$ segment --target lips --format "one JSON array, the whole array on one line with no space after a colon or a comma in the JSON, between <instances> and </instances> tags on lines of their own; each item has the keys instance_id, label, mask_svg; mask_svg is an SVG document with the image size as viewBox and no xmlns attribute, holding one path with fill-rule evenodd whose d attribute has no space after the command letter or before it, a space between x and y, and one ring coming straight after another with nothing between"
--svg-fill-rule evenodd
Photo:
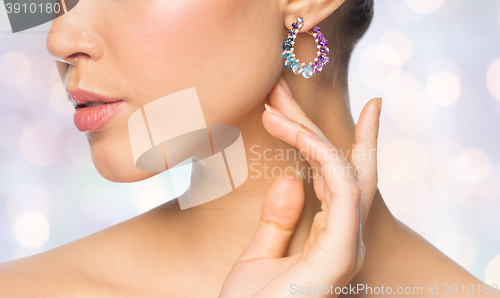
<instances>
[{"instance_id":1,"label":"lips","mask_svg":"<svg viewBox=\"0 0 500 298\"><path fill-rule=\"evenodd\" d=\"M81 89L77 89L70 91L66 91L69 102L75 107L74 120L75 125L79 131L94 131L99 129L105 125L121 108L124 105L125 101L105 96L101 94Z\"/></svg>"}]
</instances>

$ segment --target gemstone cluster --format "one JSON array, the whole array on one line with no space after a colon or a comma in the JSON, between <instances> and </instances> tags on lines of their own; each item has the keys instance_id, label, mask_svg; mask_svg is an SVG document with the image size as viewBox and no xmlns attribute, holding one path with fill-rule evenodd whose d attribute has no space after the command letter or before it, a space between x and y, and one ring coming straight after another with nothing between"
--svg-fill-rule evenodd
<instances>
[{"instance_id":1,"label":"gemstone cluster","mask_svg":"<svg viewBox=\"0 0 500 298\"><path fill-rule=\"evenodd\" d=\"M298 75L302 74L303 78L309 78L314 74L320 73L325 65L329 64L329 59L327 55L329 54L328 41L320 31L319 27L316 26L311 30L306 31L313 36L317 45L318 50L317 55L313 62L309 62L308 64L302 63L295 56L294 51L294 47L296 36L303 24L303 17L298 17L296 21L292 24L292 28L288 32L285 42L283 44L283 53L282 55L285 59L285 65L293 70L294 73Z\"/></svg>"}]
</instances>

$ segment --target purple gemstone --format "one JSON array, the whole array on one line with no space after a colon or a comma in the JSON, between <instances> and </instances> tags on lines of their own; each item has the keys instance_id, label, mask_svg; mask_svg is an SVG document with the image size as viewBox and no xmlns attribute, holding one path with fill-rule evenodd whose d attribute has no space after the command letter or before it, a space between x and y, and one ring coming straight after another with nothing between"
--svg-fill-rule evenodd
<instances>
[{"instance_id":1,"label":"purple gemstone","mask_svg":"<svg viewBox=\"0 0 500 298\"><path fill-rule=\"evenodd\" d=\"M322 55L326 55L325 56L329 54L329 48L327 47L322 47L320 48L320 52Z\"/></svg>"},{"instance_id":2,"label":"purple gemstone","mask_svg":"<svg viewBox=\"0 0 500 298\"><path fill-rule=\"evenodd\" d=\"M322 65L320 64L314 63L312 64L313 70L316 73L320 73L322 70Z\"/></svg>"},{"instance_id":3,"label":"purple gemstone","mask_svg":"<svg viewBox=\"0 0 500 298\"><path fill-rule=\"evenodd\" d=\"M294 29L298 29L300 27L295 23L293 23L292 26Z\"/></svg>"},{"instance_id":4,"label":"purple gemstone","mask_svg":"<svg viewBox=\"0 0 500 298\"><path fill-rule=\"evenodd\" d=\"M318 33L320 34L317 34L316 39L320 40L324 38L324 35L322 33Z\"/></svg>"},{"instance_id":5,"label":"purple gemstone","mask_svg":"<svg viewBox=\"0 0 500 298\"><path fill-rule=\"evenodd\" d=\"M316 26L313 28L313 33L318 33L320 30L320 28Z\"/></svg>"},{"instance_id":6,"label":"purple gemstone","mask_svg":"<svg viewBox=\"0 0 500 298\"><path fill-rule=\"evenodd\" d=\"M318 42L319 45L324 47L324 46L328 45L328 41L324 38L322 39Z\"/></svg>"},{"instance_id":7,"label":"purple gemstone","mask_svg":"<svg viewBox=\"0 0 500 298\"><path fill-rule=\"evenodd\" d=\"M317 57L317 59L318 63L323 64L324 60L325 57L320 55L320 56Z\"/></svg>"},{"instance_id":8,"label":"purple gemstone","mask_svg":"<svg viewBox=\"0 0 500 298\"><path fill-rule=\"evenodd\" d=\"M324 57L323 62L322 61L323 66L327 65L329 62L329 58L328 57Z\"/></svg>"}]
</instances>

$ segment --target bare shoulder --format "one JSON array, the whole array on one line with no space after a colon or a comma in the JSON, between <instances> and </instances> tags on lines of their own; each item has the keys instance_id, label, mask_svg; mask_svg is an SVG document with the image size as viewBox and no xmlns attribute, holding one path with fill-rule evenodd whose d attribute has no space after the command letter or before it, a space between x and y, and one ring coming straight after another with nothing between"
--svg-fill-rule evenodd
<instances>
[{"instance_id":1,"label":"bare shoulder","mask_svg":"<svg viewBox=\"0 0 500 298\"><path fill-rule=\"evenodd\" d=\"M71 282L68 267L59 265L63 262L57 258L57 254L50 251L27 257L6 262L0 263L0 297L10 298L13 297L58 297L62 295L70 293L77 294L76 288ZM62 246L58 251L65 250ZM73 295L73 297L79 297L79 295ZM73 275L78 275L75 271Z\"/></svg>"},{"instance_id":2,"label":"bare shoulder","mask_svg":"<svg viewBox=\"0 0 500 298\"><path fill-rule=\"evenodd\" d=\"M165 280L175 281L175 274L180 265L173 260L183 261L182 249L180 245L175 246L170 244L178 241L179 235L184 234L183 225L178 222L179 214L174 203L170 203L105 229L39 254L11 261L0 263L0 297L4 298L24 297L70 297L74 298L83 297L135 297L143 289L145 284L150 284L157 277L167 278L157 283L165 285ZM146 297L154 297L156 293L147 293ZM163 292L170 290L166 287ZM159 262L164 265L158 267Z\"/></svg>"}]
</instances>

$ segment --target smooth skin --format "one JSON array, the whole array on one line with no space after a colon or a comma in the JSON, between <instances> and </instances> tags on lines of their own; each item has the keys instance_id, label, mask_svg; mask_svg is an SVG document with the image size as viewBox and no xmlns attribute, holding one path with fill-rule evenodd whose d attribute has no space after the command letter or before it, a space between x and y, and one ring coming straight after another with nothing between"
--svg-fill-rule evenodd
<instances>
[{"instance_id":1,"label":"smooth skin","mask_svg":"<svg viewBox=\"0 0 500 298\"><path fill-rule=\"evenodd\" d=\"M104 178L114 182L132 182L147 179L155 174L139 171L134 164L128 139L127 122L131 114L151 101L180 90L195 86L207 124L224 124L239 127L244 141L250 170L248 180L235 191L212 202L181 211L175 199L148 212L88 236L36 255L0 264L0 297L218 297L231 270L251 241L260 223L266 194L288 167L304 169L304 200L301 215L290 238L285 257L301 252L306 246L316 213L322 212L322 203L308 174L309 162L296 157L278 158L280 152L298 152L289 139L268 127L278 125L263 107L266 102L292 120L303 124L325 138L350 160L348 152L357 141L346 87L333 84L336 75L333 61L319 74L307 79L293 74L283 63L281 43L298 15L304 18L302 33L316 25L327 31L333 12L344 2L340 0L119 0L81 0L71 12L54 20L47 38L47 50L55 58L64 86L69 90L82 88L125 100L124 108L99 130L85 133L96 169ZM361 234L366 251L362 267L350 282L378 286L421 286L425 289L431 284L477 284L481 282L391 215L378 190L374 196ZM299 33L295 53L304 61L313 60L316 50L309 34ZM304 113L292 105L290 93ZM276 84L281 75L288 84ZM289 136L298 137L292 129Z\"/></svg>"}]
</instances>

